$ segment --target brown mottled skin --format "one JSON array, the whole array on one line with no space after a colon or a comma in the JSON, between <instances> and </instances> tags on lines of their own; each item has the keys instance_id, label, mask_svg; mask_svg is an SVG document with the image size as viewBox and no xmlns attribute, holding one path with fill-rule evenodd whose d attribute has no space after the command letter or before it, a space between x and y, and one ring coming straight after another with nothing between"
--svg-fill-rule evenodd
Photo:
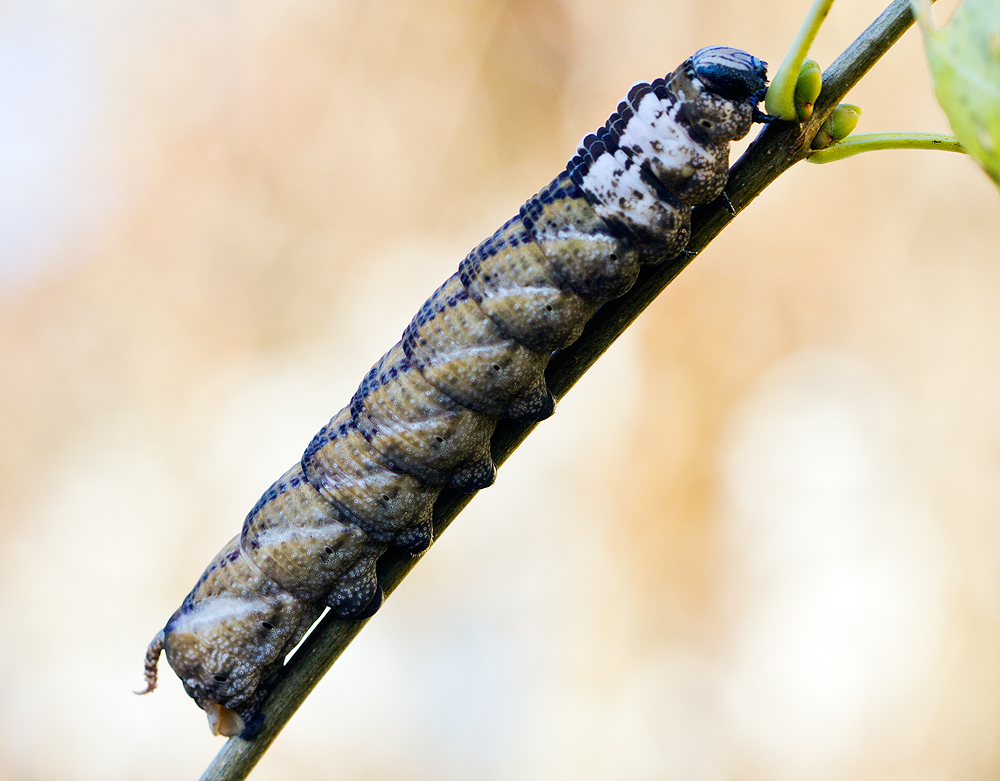
<instances>
[{"instance_id":1,"label":"brown mottled skin","mask_svg":"<svg viewBox=\"0 0 1000 781\"><path fill-rule=\"evenodd\" d=\"M299 462L272 486L248 515L241 533L224 547L148 649L146 661L147 692L155 688L157 660L162 650L190 696L207 712L214 732L234 736L252 724L285 657L327 605L346 618L374 613L382 599L375 573L376 559L391 545L419 552L432 542L431 508L444 485L470 492L492 484L496 471L490 456L490 438L499 417L542 420L555 410L543 376L552 351L573 343L599 305L629 290L642 264L677 255L688 242L691 206L715 200L725 185L730 141L742 138L761 116L756 107L766 83L765 64L738 50L714 47L699 51L667 78L635 85L603 128L584 139L564 172L523 206L519 213L468 255L457 271L424 304L398 342L368 373L352 400L313 439Z\"/></svg>"}]
</instances>

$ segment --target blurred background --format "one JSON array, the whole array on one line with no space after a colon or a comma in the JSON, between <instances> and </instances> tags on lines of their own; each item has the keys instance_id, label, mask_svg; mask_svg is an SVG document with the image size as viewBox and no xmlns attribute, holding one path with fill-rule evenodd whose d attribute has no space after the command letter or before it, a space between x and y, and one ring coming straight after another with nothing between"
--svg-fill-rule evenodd
<instances>
[{"instance_id":1,"label":"blurred background","mask_svg":"<svg viewBox=\"0 0 1000 781\"><path fill-rule=\"evenodd\" d=\"M752 204L606 355L446 533L319 686L254 772L253 778L422 779L984 779L1000 771L1000 198L973 163L956 155L898 151L791 170ZM268 484L291 464L460 259L560 170L582 136L601 125L633 82L663 75L704 44L738 45L777 66L809 5L805 0L619 0L418 0L242 2L11 0L0 15L0 770L1 780L196 778L221 746L166 665L156 695L138 699L145 648ZM931 90L917 32L911 30L848 98L866 109L859 130L948 130ZM824 67L882 10L881 3L839 0L812 50Z\"/></svg>"}]
</instances>

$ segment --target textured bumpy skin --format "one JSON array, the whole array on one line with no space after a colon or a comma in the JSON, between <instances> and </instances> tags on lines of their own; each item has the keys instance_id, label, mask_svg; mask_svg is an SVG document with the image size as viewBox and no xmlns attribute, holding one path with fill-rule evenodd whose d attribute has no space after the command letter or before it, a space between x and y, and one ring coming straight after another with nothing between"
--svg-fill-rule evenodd
<instances>
[{"instance_id":1,"label":"textured bumpy skin","mask_svg":"<svg viewBox=\"0 0 1000 781\"><path fill-rule=\"evenodd\" d=\"M565 171L525 204L514 218L471 252L458 269L424 304L395 346L369 371L351 401L312 439L301 460L266 492L245 520L242 533L223 548L147 650L146 692L155 689L157 661L163 651L189 694L207 713L214 733L235 736L251 729L284 658L327 606L346 618L363 618L376 610L383 600L374 565L389 545L419 553L432 542L431 508L443 486L471 491L491 485L497 472L490 456L490 438L499 417L541 421L555 410L543 374L553 351L573 343L599 305L628 291L643 264L676 256L689 242L691 206L710 202L721 194L727 178L729 143L743 137L762 116L757 108L766 84L766 64L740 50L713 46L699 51L667 78L635 84L602 129L584 138Z\"/></svg>"}]
</instances>

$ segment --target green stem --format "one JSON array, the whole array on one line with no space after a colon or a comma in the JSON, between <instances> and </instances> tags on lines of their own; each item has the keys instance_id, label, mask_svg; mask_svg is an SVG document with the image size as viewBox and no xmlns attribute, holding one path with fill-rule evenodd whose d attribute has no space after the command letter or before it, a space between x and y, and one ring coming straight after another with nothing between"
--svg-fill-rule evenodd
<instances>
[{"instance_id":1,"label":"green stem","mask_svg":"<svg viewBox=\"0 0 1000 781\"><path fill-rule=\"evenodd\" d=\"M886 10L837 58L824 75L824 92L817 102L815 114L807 124L772 123L758 137L731 170L727 190L733 209L742 210L782 173L807 156L813 135L835 106L914 22L908 0L893 0ZM203 781L237 781L245 778L311 690L367 622L339 620L328 611L288 662L264 707L261 731L252 739L230 738L201 777ZM627 327L734 217L719 198L715 203L695 209L688 252L656 266L646 266L629 293L600 308L575 344L554 355L545 377L554 394L560 399ZM392 549L378 560L379 579L388 596L420 558ZM536 425L501 420L490 444L495 462L502 463ZM434 505L434 534L439 535L474 496L445 490Z\"/></svg>"},{"instance_id":2,"label":"green stem","mask_svg":"<svg viewBox=\"0 0 1000 781\"><path fill-rule=\"evenodd\" d=\"M952 135L928 133L897 133L882 132L855 135L824 149L812 152L806 159L810 162L820 164L845 159L865 152L885 150L903 149L935 150L965 153L965 149L961 146L956 137Z\"/></svg>"},{"instance_id":3,"label":"green stem","mask_svg":"<svg viewBox=\"0 0 1000 781\"><path fill-rule=\"evenodd\" d=\"M797 115L794 102L795 87L801 67L817 33L832 6L833 0L815 0L775 75L766 95L765 105L767 113L785 120L797 120Z\"/></svg>"}]
</instances>

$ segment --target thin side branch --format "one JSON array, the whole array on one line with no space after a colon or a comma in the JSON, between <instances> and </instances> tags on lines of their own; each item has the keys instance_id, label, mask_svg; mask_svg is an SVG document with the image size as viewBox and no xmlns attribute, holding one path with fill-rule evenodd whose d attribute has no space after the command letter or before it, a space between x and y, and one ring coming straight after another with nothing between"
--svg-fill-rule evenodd
<instances>
[{"instance_id":1,"label":"thin side branch","mask_svg":"<svg viewBox=\"0 0 1000 781\"><path fill-rule=\"evenodd\" d=\"M794 99L797 80L803 63L819 29L832 6L833 0L815 0L775 75L766 96L766 109L769 114L775 115L785 120L795 120L797 115Z\"/></svg>"},{"instance_id":2,"label":"thin side branch","mask_svg":"<svg viewBox=\"0 0 1000 781\"><path fill-rule=\"evenodd\" d=\"M967 153L954 135L916 132L879 132L855 135L821 150L814 151L807 159L811 163L822 164L842 160L866 152L892 150L908 150L945 151Z\"/></svg>"},{"instance_id":3,"label":"thin side branch","mask_svg":"<svg viewBox=\"0 0 1000 781\"><path fill-rule=\"evenodd\" d=\"M834 107L914 21L909 0L894 0L874 23L824 73L824 87L812 118L803 126L793 122L775 122L765 129L731 170L727 193L736 211L742 210L784 171L807 156L811 139ZM202 776L202 781L235 781L246 777L304 699L367 622L338 619L328 612L290 659L265 706L263 724L254 739L230 738ZM687 265L734 217L720 201L695 209L689 251L657 266L646 266L630 293L600 308L578 341L553 357L545 377L556 398L561 398L628 326ZM498 465L503 463L536 425L501 420L492 439L492 454ZM378 574L387 597L420 559L394 549L378 560ZM434 508L434 535L440 535L475 495L443 490Z\"/></svg>"}]
</instances>

